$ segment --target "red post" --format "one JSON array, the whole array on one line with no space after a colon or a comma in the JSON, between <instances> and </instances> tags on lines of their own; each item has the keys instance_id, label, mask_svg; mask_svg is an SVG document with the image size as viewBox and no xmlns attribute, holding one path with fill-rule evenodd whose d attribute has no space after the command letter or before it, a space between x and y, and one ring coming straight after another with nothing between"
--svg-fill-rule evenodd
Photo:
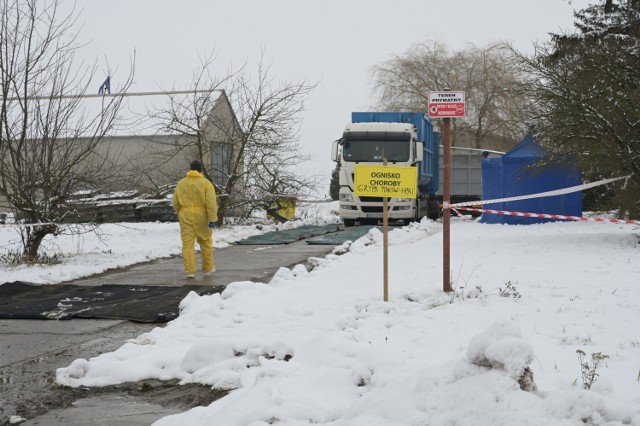
<instances>
[{"instance_id":1,"label":"red post","mask_svg":"<svg viewBox=\"0 0 640 426\"><path fill-rule=\"evenodd\" d=\"M449 206L450 202L451 183L450 150L451 145L450 134L451 118L443 118L443 173L443 214L442 218L443 228L443 291L448 293L452 291L451 286L450 261L450 210Z\"/></svg>"},{"instance_id":2,"label":"red post","mask_svg":"<svg viewBox=\"0 0 640 426\"><path fill-rule=\"evenodd\" d=\"M451 128L451 117L464 117L465 113L465 93L462 91L453 92L448 88L443 91L429 92L429 98L428 109L430 118L443 118L443 162L442 166L443 170L443 214L442 218L443 228L443 292L452 292L451 284L450 261L450 229L451 173L450 155L451 143L450 126Z\"/></svg>"}]
</instances>

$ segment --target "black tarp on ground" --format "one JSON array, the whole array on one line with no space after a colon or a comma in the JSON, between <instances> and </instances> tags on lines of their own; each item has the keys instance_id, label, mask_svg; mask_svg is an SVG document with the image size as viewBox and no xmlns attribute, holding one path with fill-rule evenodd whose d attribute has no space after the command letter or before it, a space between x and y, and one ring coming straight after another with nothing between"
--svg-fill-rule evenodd
<instances>
[{"instance_id":1,"label":"black tarp on ground","mask_svg":"<svg viewBox=\"0 0 640 426\"><path fill-rule=\"evenodd\" d=\"M189 292L193 291L201 295L221 292L225 286L208 286L190 285L173 287L159 286L123 285L113 284L97 286L57 285L37 285L18 281L0 285L0 319L58 319L65 320L75 318L108 319L128 320L138 322L166 322L176 318L179 314L179 303Z\"/></svg>"},{"instance_id":2,"label":"black tarp on ground","mask_svg":"<svg viewBox=\"0 0 640 426\"><path fill-rule=\"evenodd\" d=\"M339 228L337 224L321 225L323 226L309 225L304 225L296 228L265 233L260 235L256 235L237 242L235 244L244 245L268 245L287 244L316 236L339 231Z\"/></svg>"},{"instance_id":3,"label":"black tarp on ground","mask_svg":"<svg viewBox=\"0 0 640 426\"><path fill-rule=\"evenodd\" d=\"M374 226L369 226L365 225L363 226L358 226L346 228L340 232L326 234L317 238L313 238L306 241L308 244L319 245L340 245L347 241L355 241L359 238L367 234ZM382 231L381 226L376 228Z\"/></svg>"}]
</instances>

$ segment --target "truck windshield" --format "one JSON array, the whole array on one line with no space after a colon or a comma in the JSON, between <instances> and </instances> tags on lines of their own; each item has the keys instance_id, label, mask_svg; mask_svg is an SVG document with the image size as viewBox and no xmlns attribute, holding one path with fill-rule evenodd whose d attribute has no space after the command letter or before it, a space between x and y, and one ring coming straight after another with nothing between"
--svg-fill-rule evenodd
<instances>
[{"instance_id":1,"label":"truck windshield","mask_svg":"<svg viewBox=\"0 0 640 426\"><path fill-rule=\"evenodd\" d=\"M369 140L346 140L343 145L343 157L345 161L354 162L382 162L384 157L390 162L405 162L409 161L410 155L410 145L409 138L403 141L397 140L392 141L371 139Z\"/></svg>"}]
</instances>

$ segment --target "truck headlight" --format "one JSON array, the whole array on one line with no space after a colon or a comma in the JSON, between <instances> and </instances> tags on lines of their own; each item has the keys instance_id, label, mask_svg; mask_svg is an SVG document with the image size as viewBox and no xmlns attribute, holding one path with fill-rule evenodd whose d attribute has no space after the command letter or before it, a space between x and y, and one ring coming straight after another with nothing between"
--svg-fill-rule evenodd
<instances>
[{"instance_id":1,"label":"truck headlight","mask_svg":"<svg viewBox=\"0 0 640 426\"><path fill-rule=\"evenodd\" d=\"M339 201L350 202L354 202L353 196L350 194L340 194L339 199Z\"/></svg>"}]
</instances>

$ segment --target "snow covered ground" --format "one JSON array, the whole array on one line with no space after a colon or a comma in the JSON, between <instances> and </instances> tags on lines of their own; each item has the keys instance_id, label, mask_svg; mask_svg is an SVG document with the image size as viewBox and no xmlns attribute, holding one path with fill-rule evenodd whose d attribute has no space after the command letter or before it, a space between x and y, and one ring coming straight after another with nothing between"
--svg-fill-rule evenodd
<instances>
[{"instance_id":1,"label":"snow covered ground","mask_svg":"<svg viewBox=\"0 0 640 426\"><path fill-rule=\"evenodd\" d=\"M338 247L326 258L314 260L315 267L309 272L302 266L280 270L269 283L235 282L219 295L199 296L192 292L182 302L179 318L125 343L115 351L88 360L80 359L57 371L57 383L70 386L98 386L152 378L201 383L233 390L228 396L209 405L158 420L157 425L267 425L555 425L640 425L640 231L637 226L594 222L563 222L526 226L486 225L469 218L452 221L451 264L455 293L442 293L442 224L428 220L389 232L390 277L388 302L383 302L382 265L382 235L377 229L355 242ZM148 259L179 254L179 238L176 224L105 225L102 243L89 235L47 242L51 250L65 253L61 265L13 269L3 267L1 282L16 280L53 283ZM217 230L217 248L260 230L249 226ZM15 242L15 231L0 227L0 254ZM536 389L527 393L520 386L526 366L533 374ZM307 221L334 220L330 206L308 217ZM594 369L593 353L603 359ZM590 371L597 375L595 379L582 376Z\"/></svg>"},{"instance_id":2,"label":"snow covered ground","mask_svg":"<svg viewBox=\"0 0 640 426\"><path fill-rule=\"evenodd\" d=\"M95 233L88 227L68 231L56 237L46 236L39 254L54 260L47 266L9 267L0 263L0 283L18 281L42 284L55 284L80 278L103 272L109 269L120 268L147 261L181 254L180 232L178 223L126 223L102 224ZM300 212L303 218L292 222L276 225L271 222L257 220L258 224L218 228L214 232L214 248L223 248L237 241L265 232L305 225L339 223L339 218L331 213L335 205L325 203L321 204L314 203L308 205ZM10 253L19 251L21 246L20 234L12 224L5 226L0 225L0 262Z\"/></svg>"}]
</instances>

